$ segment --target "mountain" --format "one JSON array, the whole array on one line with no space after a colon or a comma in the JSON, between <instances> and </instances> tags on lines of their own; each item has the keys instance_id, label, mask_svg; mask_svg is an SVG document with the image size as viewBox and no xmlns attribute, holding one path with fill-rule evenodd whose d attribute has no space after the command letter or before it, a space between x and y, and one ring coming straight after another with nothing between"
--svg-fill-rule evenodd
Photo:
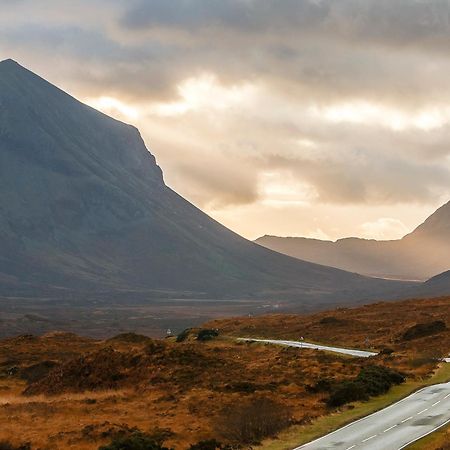
<instances>
[{"instance_id":1,"label":"mountain","mask_svg":"<svg viewBox=\"0 0 450 450\"><path fill-rule=\"evenodd\" d=\"M450 202L440 208L411 233L399 240L387 241L380 241L355 238L341 239L335 242L303 238L264 236L254 241L267 248L298 258L308 261L335 267L372 276L398 279L425 280L437 274L450 269Z\"/></svg>"},{"instance_id":2,"label":"mountain","mask_svg":"<svg viewBox=\"0 0 450 450\"><path fill-rule=\"evenodd\" d=\"M450 291L450 271L446 271L446 272L436 275L420 285L413 288L412 292L412 296L421 297L437 297L449 295Z\"/></svg>"},{"instance_id":3,"label":"mountain","mask_svg":"<svg viewBox=\"0 0 450 450\"><path fill-rule=\"evenodd\" d=\"M0 295L33 297L54 295L76 299L94 297L98 294L126 296L133 292L145 297L227 297L242 298L282 296L304 301L362 300L396 295L406 284L369 278L287 257L246 240L216 222L165 185L161 170L148 150L136 128L113 119L87 106L11 60L0 62Z\"/></svg>"}]
</instances>

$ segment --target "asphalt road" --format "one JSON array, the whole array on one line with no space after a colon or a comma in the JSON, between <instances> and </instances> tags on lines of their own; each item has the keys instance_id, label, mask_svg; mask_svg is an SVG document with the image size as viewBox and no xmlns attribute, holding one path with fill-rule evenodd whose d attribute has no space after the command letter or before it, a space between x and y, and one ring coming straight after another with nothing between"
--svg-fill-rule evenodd
<instances>
[{"instance_id":1,"label":"asphalt road","mask_svg":"<svg viewBox=\"0 0 450 450\"><path fill-rule=\"evenodd\" d=\"M450 382L427 387L388 407L325 436L295 449L320 450L330 449L337 450L398 450L450 423Z\"/></svg>"},{"instance_id":2,"label":"asphalt road","mask_svg":"<svg viewBox=\"0 0 450 450\"><path fill-rule=\"evenodd\" d=\"M373 352L351 349L320 345L311 343L305 342L282 340L260 339L255 339L241 338L238 340L259 342L301 348L306 348L326 351L344 354L357 357L367 357L374 356L378 353Z\"/></svg>"}]
</instances>

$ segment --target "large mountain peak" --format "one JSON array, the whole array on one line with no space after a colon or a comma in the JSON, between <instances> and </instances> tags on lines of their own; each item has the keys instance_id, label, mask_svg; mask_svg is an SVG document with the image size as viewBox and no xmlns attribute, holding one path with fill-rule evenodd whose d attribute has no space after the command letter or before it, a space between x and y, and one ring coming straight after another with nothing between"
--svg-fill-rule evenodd
<instances>
[{"instance_id":1,"label":"large mountain peak","mask_svg":"<svg viewBox=\"0 0 450 450\"><path fill-rule=\"evenodd\" d=\"M450 242L450 201L449 201L438 209L410 234L406 238L426 238L430 240L437 240L448 239Z\"/></svg>"},{"instance_id":2,"label":"large mountain peak","mask_svg":"<svg viewBox=\"0 0 450 450\"><path fill-rule=\"evenodd\" d=\"M108 292L139 291L145 295L171 296L178 295L188 296L209 295L252 297L277 295L281 293L303 301L325 299L329 301L376 298L396 292L404 285L381 280L375 280L338 270L300 261L278 254L247 241L223 227L165 186L161 171L135 128L107 116L87 106L16 63L6 60L0 64L0 249L0 295L9 289L14 295L26 289L36 295L44 289L57 287L59 296L68 289L78 292ZM71 294L76 298L87 294Z\"/></svg>"}]
</instances>

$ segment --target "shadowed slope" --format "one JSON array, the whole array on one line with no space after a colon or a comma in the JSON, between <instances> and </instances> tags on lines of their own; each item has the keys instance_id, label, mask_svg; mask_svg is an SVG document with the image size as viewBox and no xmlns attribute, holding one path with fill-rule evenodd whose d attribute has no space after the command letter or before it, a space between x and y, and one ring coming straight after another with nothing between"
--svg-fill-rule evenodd
<instances>
[{"instance_id":1,"label":"shadowed slope","mask_svg":"<svg viewBox=\"0 0 450 450\"><path fill-rule=\"evenodd\" d=\"M86 291L90 293L134 290L149 295L178 296L259 296L286 295L300 299L365 299L397 294L404 285L364 277L286 257L245 240L210 218L181 197L164 184L161 171L135 128L115 120L81 103L11 60L0 63L0 255L0 295L23 293L38 296L53 290L70 289L76 298L76 292Z\"/></svg>"}]
</instances>

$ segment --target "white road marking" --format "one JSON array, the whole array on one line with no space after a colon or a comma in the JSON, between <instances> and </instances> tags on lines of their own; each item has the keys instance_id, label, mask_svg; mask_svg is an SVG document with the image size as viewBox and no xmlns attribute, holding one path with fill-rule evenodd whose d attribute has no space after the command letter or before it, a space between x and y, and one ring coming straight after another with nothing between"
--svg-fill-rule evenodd
<instances>
[{"instance_id":1,"label":"white road marking","mask_svg":"<svg viewBox=\"0 0 450 450\"><path fill-rule=\"evenodd\" d=\"M394 425L383 431L383 433L385 433L391 430L396 427L397 427L397 423L396 425Z\"/></svg>"},{"instance_id":2,"label":"white road marking","mask_svg":"<svg viewBox=\"0 0 450 450\"><path fill-rule=\"evenodd\" d=\"M440 403L440 400L431 405L432 407Z\"/></svg>"},{"instance_id":3,"label":"white road marking","mask_svg":"<svg viewBox=\"0 0 450 450\"><path fill-rule=\"evenodd\" d=\"M346 450L351 450L356 447L356 445L352 445L352 446L347 448Z\"/></svg>"},{"instance_id":4,"label":"white road marking","mask_svg":"<svg viewBox=\"0 0 450 450\"><path fill-rule=\"evenodd\" d=\"M427 411L428 411L429 408L427 408L423 410L416 414L419 415Z\"/></svg>"},{"instance_id":5,"label":"white road marking","mask_svg":"<svg viewBox=\"0 0 450 450\"><path fill-rule=\"evenodd\" d=\"M401 423L404 423L410 420L411 418L412 420L412 416L410 417L409 417L401 421Z\"/></svg>"},{"instance_id":6,"label":"white road marking","mask_svg":"<svg viewBox=\"0 0 450 450\"><path fill-rule=\"evenodd\" d=\"M362 441L362 443L366 442L376 437L378 435L374 435L370 437L365 439L365 440Z\"/></svg>"},{"instance_id":7,"label":"white road marking","mask_svg":"<svg viewBox=\"0 0 450 450\"><path fill-rule=\"evenodd\" d=\"M448 394L443 398L446 399L449 397L450 397L450 394Z\"/></svg>"}]
</instances>

